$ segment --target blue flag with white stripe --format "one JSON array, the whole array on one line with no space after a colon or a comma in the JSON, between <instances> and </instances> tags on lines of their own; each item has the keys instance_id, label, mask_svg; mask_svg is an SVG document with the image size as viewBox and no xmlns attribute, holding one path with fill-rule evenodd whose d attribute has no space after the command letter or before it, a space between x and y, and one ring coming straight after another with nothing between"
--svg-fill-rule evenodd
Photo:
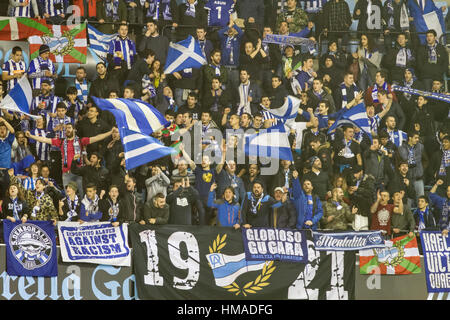
<instances>
[{"instance_id":1,"label":"blue flag with white stripe","mask_svg":"<svg viewBox=\"0 0 450 320\"><path fill-rule=\"evenodd\" d=\"M175 72L189 68L199 68L203 65L207 63L206 59L202 51L198 42L190 34L188 38L177 43L170 43L164 71L165 74L171 74Z\"/></svg>"},{"instance_id":2,"label":"blue flag with white stripe","mask_svg":"<svg viewBox=\"0 0 450 320\"><path fill-rule=\"evenodd\" d=\"M250 135L245 138L245 154L251 156L266 157L270 158L288 160L293 161L293 158L287 132L283 124L279 124L266 129L262 129L256 134Z\"/></svg>"},{"instance_id":3,"label":"blue flag with white stripe","mask_svg":"<svg viewBox=\"0 0 450 320\"><path fill-rule=\"evenodd\" d=\"M361 103L351 108L344 112L340 113L334 124L328 129L328 133L330 133L337 128L343 125L348 124L359 127L361 131L368 135L372 141L372 137L370 129L370 124L369 119L366 112L365 106L363 102Z\"/></svg>"},{"instance_id":4,"label":"blue flag with white stripe","mask_svg":"<svg viewBox=\"0 0 450 320\"><path fill-rule=\"evenodd\" d=\"M24 114L34 119L38 119L42 116L31 115L29 109L32 102L32 90L29 82L26 76L22 76L14 87L4 99L0 102L0 108L10 111Z\"/></svg>"},{"instance_id":5,"label":"blue flag with white stripe","mask_svg":"<svg viewBox=\"0 0 450 320\"><path fill-rule=\"evenodd\" d=\"M157 131L170 124L159 111L149 104L137 99L126 99L120 98L108 99L104 99L93 97L94 102L100 109L109 111L114 115L119 129L123 128L149 135L156 131Z\"/></svg>"},{"instance_id":6,"label":"blue flag with white stripe","mask_svg":"<svg viewBox=\"0 0 450 320\"><path fill-rule=\"evenodd\" d=\"M89 48L93 50L98 57L105 61L106 61L107 55L111 41L117 37L118 33L112 34L105 34L99 31L95 28L92 25L88 24L88 28L89 44L90 42Z\"/></svg>"},{"instance_id":7,"label":"blue flag with white stripe","mask_svg":"<svg viewBox=\"0 0 450 320\"><path fill-rule=\"evenodd\" d=\"M289 119L295 119L298 113L299 108L300 104L300 100L297 98L292 96L288 96L284 103L281 107L274 109L268 109L267 111L271 113L274 117L283 121L284 122Z\"/></svg>"},{"instance_id":8,"label":"blue flag with white stripe","mask_svg":"<svg viewBox=\"0 0 450 320\"><path fill-rule=\"evenodd\" d=\"M160 141L152 137L136 132L123 128L119 129L119 130L124 150L126 169L129 170L139 166L177 152L174 148L164 146Z\"/></svg>"},{"instance_id":9,"label":"blue flag with white stripe","mask_svg":"<svg viewBox=\"0 0 450 320\"><path fill-rule=\"evenodd\" d=\"M440 8L437 7L434 1L424 1L425 7L423 8L421 7L422 3L421 1L410 0L407 2L410 15L414 20L413 21L416 28L416 32L422 33L432 29L436 31L437 35L438 42L440 37L446 30L445 21L443 13ZM426 34L418 34L421 44L426 44Z\"/></svg>"}]
</instances>

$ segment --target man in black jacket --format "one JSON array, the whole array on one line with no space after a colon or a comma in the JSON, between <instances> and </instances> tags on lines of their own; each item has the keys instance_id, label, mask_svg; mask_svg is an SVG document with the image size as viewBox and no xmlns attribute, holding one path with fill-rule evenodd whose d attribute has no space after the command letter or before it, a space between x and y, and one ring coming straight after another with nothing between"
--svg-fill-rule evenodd
<instances>
[{"instance_id":1,"label":"man in black jacket","mask_svg":"<svg viewBox=\"0 0 450 320\"><path fill-rule=\"evenodd\" d=\"M390 78L390 82L401 83L403 79L404 71L408 68L415 68L416 62L415 52L408 46L407 42L406 33L400 33L397 37L397 41L393 49L392 47L385 56L385 66L389 71Z\"/></svg>"},{"instance_id":2,"label":"man in black jacket","mask_svg":"<svg viewBox=\"0 0 450 320\"><path fill-rule=\"evenodd\" d=\"M147 73L147 75L151 73L150 68L155 58L155 53L150 49L145 49L141 54L142 58L137 60L135 64L133 65L131 70L128 75L127 80L127 86L132 86L134 90L135 94L135 98L140 99L142 92L142 79Z\"/></svg>"},{"instance_id":3,"label":"man in black jacket","mask_svg":"<svg viewBox=\"0 0 450 320\"><path fill-rule=\"evenodd\" d=\"M87 117L77 123L76 128L79 138L92 137L102 133L108 132L111 128L106 122L99 118L99 110L97 106L91 105L87 110ZM105 142L103 140L98 142L94 143L87 146L87 150L88 154L89 154L95 151L98 152L103 153L103 150Z\"/></svg>"},{"instance_id":4,"label":"man in black jacket","mask_svg":"<svg viewBox=\"0 0 450 320\"><path fill-rule=\"evenodd\" d=\"M199 221L204 221L204 210L203 205L196 190L190 186L189 179L183 179L185 178L174 181L173 187L173 191L166 197L166 201L170 209L169 220L169 224L188 225L194 225L196 221L193 218L193 207L197 207L199 218L198 216Z\"/></svg>"},{"instance_id":5,"label":"man in black jacket","mask_svg":"<svg viewBox=\"0 0 450 320\"><path fill-rule=\"evenodd\" d=\"M89 96L94 96L100 98L109 98L109 93L114 90L118 92L122 91L117 77L111 77L107 72L106 66L104 62L99 62L96 66L97 78L93 81L89 92Z\"/></svg>"},{"instance_id":6,"label":"man in black jacket","mask_svg":"<svg viewBox=\"0 0 450 320\"><path fill-rule=\"evenodd\" d=\"M437 42L437 35L435 30L432 29L427 31L426 36L426 44L418 49L417 58L417 62L420 78L424 84L426 90L431 91L433 79L442 79L444 73L448 72L449 57L445 47L441 44Z\"/></svg>"},{"instance_id":7,"label":"man in black jacket","mask_svg":"<svg viewBox=\"0 0 450 320\"><path fill-rule=\"evenodd\" d=\"M252 192L247 192L243 201L241 214L243 227L247 228L254 227L270 227L271 223L270 220L270 216L272 212L272 209L279 208L282 206L281 202L278 202L269 195L264 195L263 190L263 185L259 182L254 182Z\"/></svg>"},{"instance_id":8,"label":"man in black jacket","mask_svg":"<svg viewBox=\"0 0 450 320\"><path fill-rule=\"evenodd\" d=\"M312 184L316 194L318 195L321 201L324 201L327 194L331 189L331 185L329 179L329 177L326 171L322 170L322 166L321 159L316 156L312 156L309 160L311 167L311 171L305 174L303 178L310 181Z\"/></svg>"},{"instance_id":9,"label":"man in black jacket","mask_svg":"<svg viewBox=\"0 0 450 320\"><path fill-rule=\"evenodd\" d=\"M271 107L275 109L281 107L284 103L285 99L288 95L288 92L285 86L282 81L280 76L276 75L272 75L272 87L270 101L271 99Z\"/></svg>"},{"instance_id":10,"label":"man in black jacket","mask_svg":"<svg viewBox=\"0 0 450 320\"><path fill-rule=\"evenodd\" d=\"M76 161L72 161L71 168L72 173L83 177L82 181L83 189L85 190L87 185L91 183L97 185L97 191L100 195L101 190L106 192L108 190L109 180L108 174L109 172L106 168L101 166L101 161L102 159L99 153L93 152L90 157L89 161L89 165L85 165L79 168ZM79 155L75 155L73 159L78 161Z\"/></svg>"},{"instance_id":11,"label":"man in black jacket","mask_svg":"<svg viewBox=\"0 0 450 320\"><path fill-rule=\"evenodd\" d=\"M123 181L119 187L120 196L123 202L123 215L120 215L119 222L122 223L129 223L138 222L142 219L143 213L144 202L142 198L136 191L136 178L125 175L124 183Z\"/></svg>"},{"instance_id":12,"label":"man in black jacket","mask_svg":"<svg viewBox=\"0 0 450 320\"><path fill-rule=\"evenodd\" d=\"M146 22L147 30L143 37L139 43L138 50L139 54L142 54L142 57L146 58L146 50L150 49L154 51L154 58L161 61L161 65L165 65L166 60L169 46L169 40L164 36L159 34L158 30L158 26L156 22L152 18L148 18Z\"/></svg>"}]
</instances>

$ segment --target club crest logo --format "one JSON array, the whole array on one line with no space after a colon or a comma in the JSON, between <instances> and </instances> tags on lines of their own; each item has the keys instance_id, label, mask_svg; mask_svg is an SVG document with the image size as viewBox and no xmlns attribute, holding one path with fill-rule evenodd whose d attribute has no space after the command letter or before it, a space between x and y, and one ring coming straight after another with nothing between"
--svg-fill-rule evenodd
<instances>
[{"instance_id":1,"label":"club crest logo","mask_svg":"<svg viewBox=\"0 0 450 320\"><path fill-rule=\"evenodd\" d=\"M273 266L274 261L247 261L244 253L232 256L221 253L221 250L225 248L227 235L220 236L220 233L209 248L210 254L206 255L206 257L211 268L215 279L216 285L225 289L229 292L233 293L237 296L241 294L245 296L249 294L254 294L270 285L269 280L277 266ZM239 276L248 272L261 270L260 274L254 280L247 283L239 285L236 281Z\"/></svg>"},{"instance_id":2,"label":"club crest logo","mask_svg":"<svg viewBox=\"0 0 450 320\"><path fill-rule=\"evenodd\" d=\"M63 56L67 55L71 52L74 47L75 42L72 36L69 31L64 31L60 37L57 37L50 33L47 33L41 36L42 43L48 45L52 54L56 56L58 55Z\"/></svg>"},{"instance_id":3,"label":"club crest logo","mask_svg":"<svg viewBox=\"0 0 450 320\"><path fill-rule=\"evenodd\" d=\"M52 247L53 243L51 239L45 231L36 225L25 223L17 226L10 233L9 241L12 253L18 262L20 262L23 267L28 270L33 270L41 267L48 263L52 254Z\"/></svg>"},{"instance_id":4,"label":"club crest logo","mask_svg":"<svg viewBox=\"0 0 450 320\"><path fill-rule=\"evenodd\" d=\"M395 243L393 247L389 247L378 249L373 249L375 255L377 259L380 264L384 264L387 266L395 267L399 265L403 260L405 254L403 246L399 243Z\"/></svg>"}]
</instances>

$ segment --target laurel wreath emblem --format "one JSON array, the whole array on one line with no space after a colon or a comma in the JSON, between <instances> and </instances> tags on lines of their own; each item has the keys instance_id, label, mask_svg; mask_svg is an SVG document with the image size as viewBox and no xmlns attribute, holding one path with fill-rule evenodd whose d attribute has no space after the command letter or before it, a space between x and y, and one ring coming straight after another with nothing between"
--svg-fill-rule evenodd
<instances>
[{"instance_id":1,"label":"laurel wreath emblem","mask_svg":"<svg viewBox=\"0 0 450 320\"><path fill-rule=\"evenodd\" d=\"M60 50L51 51L53 52L51 53L55 55L59 55L63 56L67 55L71 52L74 47L75 42L71 33L67 30L62 33L62 37L66 37L68 40L68 42L66 46ZM48 37L51 38L53 34L49 32L41 36L41 39L44 39L44 37Z\"/></svg>"},{"instance_id":2,"label":"laurel wreath emblem","mask_svg":"<svg viewBox=\"0 0 450 320\"><path fill-rule=\"evenodd\" d=\"M247 283L241 287L235 281L230 285L222 287L228 291L228 292L233 293L237 296L241 294L245 296L248 294L254 294L261 290L270 284L269 280L276 268L276 266L273 266L274 261L266 261L264 266L260 274L256 278L256 279ZM213 247L209 246L209 253L219 253L226 245L225 241L227 236L226 234L221 237L220 233L213 242L212 246Z\"/></svg>"},{"instance_id":3,"label":"laurel wreath emblem","mask_svg":"<svg viewBox=\"0 0 450 320\"><path fill-rule=\"evenodd\" d=\"M397 247L399 253L398 254L393 260L383 262L384 265L394 267L398 266L403 261L405 252L403 246L399 243L401 242L398 242L393 245L396 247ZM374 249L375 256L377 257L377 261L378 261L378 257Z\"/></svg>"}]
</instances>

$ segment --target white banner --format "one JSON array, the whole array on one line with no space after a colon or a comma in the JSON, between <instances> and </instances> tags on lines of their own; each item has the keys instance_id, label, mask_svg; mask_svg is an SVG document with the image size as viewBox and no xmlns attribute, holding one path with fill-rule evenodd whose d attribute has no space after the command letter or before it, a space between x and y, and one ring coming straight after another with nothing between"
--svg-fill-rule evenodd
<instances>
[{"instance_id":1,"label":"white banner","mask_svg":"<svg viewBox=\"0 0 450 320\"><path fill-rule=\"evenodd\" d=\"M58 231L60 242L61 254L63 262L79 262L129 267L131 264L131 258L130 249L128 245L128 224L122 224L117 227L113 227L110 222L85 223L81 224L77 222L58 222Z\"/></svg>"}]
</instances>

